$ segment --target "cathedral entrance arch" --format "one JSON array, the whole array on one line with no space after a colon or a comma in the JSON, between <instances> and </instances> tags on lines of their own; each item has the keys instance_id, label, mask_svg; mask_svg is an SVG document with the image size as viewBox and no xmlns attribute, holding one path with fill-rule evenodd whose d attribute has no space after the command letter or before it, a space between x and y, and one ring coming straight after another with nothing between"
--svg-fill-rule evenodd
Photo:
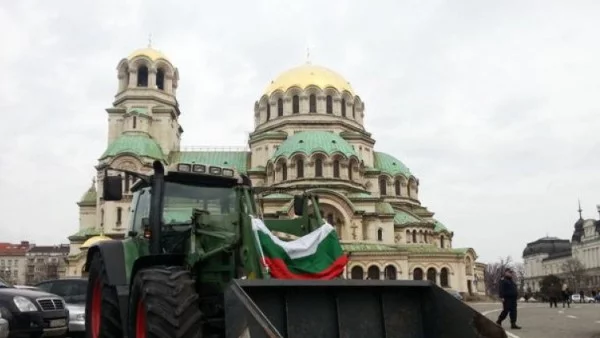
<instances>
[{"instance_id":1,"label":"cathedral entrance arch","mask_svg":"<svg viewBox=\"0 0 600 338\"><path fill-rule=\"evenodd\" d=\"M319 204L322 217L335 228L340 239L348 239L350 236L346 233L347 229L347 225L351 224L351 218L354 212L351 202L344 196L335 191L327 189L318 188L307 191L307 192L319 195Z\"/></svg>"}]
</instances>

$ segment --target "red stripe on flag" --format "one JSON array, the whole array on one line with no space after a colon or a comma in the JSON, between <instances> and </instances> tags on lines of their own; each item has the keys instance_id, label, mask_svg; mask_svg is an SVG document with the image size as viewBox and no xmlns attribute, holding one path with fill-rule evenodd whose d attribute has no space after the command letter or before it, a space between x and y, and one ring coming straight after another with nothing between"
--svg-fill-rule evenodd
<instances>
[{"instance_id":1,"label":"red stripe on flag","mask_svg":"<svg viewBox=\"0 0 600 338\"><path fill-rule=\"evenodd\" d=\"M290 271L285 263L284 259L265 257L266 263L270 269L270 272L273 277L277 279L305 279L303 280L312 279L328 280L333 279L341 275L348 261L348 256L345 254L338 258L326 269L318 273L297 274Z\"/></svg>"}]
</instances>

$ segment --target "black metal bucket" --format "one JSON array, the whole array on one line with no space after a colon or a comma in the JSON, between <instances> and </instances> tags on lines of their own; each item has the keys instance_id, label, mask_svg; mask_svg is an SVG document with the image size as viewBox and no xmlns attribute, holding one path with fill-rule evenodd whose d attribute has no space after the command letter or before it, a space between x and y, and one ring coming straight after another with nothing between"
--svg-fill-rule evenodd
<instances>
[{"instance_id":1,"label":"black metal bucket","mask_svg":"<svg viewBox=\"0 0 600 338\"><path fill-rule=\"evenodd\" d=\"M367 338L503 338L507 335L502 328L444 290L428 281L348 280L313 281L272 279L268 280L233 280L225 292L225 318L227 338L240 338L244 337L259 338L265 337L274 338L322 338Z\"/></svg>"}]
</instances>

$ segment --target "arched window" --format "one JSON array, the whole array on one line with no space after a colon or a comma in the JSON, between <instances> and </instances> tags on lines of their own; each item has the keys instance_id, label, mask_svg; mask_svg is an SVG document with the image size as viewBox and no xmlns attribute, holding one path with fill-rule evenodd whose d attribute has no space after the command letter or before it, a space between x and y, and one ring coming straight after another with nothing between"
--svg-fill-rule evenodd
<instances>
[{"instance_id":1,"label":"arched window","mask_svg":"<svg viewBox=\"0 0 600 338\"><path fill-rule=\"evenodd\" d=\"M269 121L270 119L270 113L271 115L270 107L270 105L271 107L270 102L267 101L266 106L266 121Z\"/></svg>"},{"instance_id":2,"label":"arched window","mask_svg":"<svg viewBox=\"0 0 600 338\"><path fill-rule=\"evenodd\" d=\"M102 227L104 223L104 209L101 209L101 218L100 222L101 221L100 223Z\"/></svg>"},{"instance_id":3,"label":"arched window","mask_svg":"<svg viewBox=\"0 0 600 338\"><path fill-rule=\"evenodd\" d=\"M140 87L147 87L148 85L148 68L145 66L141 66L138 68L137 75L137 86Z\"/></svg>"},{"instance_id":4,"label":"arched window","mask_svg":"<svg viewBox=\"0 0 600 338\"><path fill-rule=\"evenodd\" d=\"M364 272L361 266L354 266L351 270L351 279L362 280L364 276Z\"/></svg>"},{"instance_id":5,"label":"arched window","mask_svg":"<svg viewBox=\"0 0 600 338\"><path fill-rule=\"evenodd\" d=\"M299 112L299 97L298 95L294 95L292 99L293 110L293 114L298 114Z\"/></svg>"},{"instance_id":6,"label":"arched window","mask_svg":"<svg viewBox=\"0 0 600 338\"><path fill-rule=\"evenodd\" d=\"M397 278L397 270L394 265L389 265L384 268L384 273L385 279L390 280L396 280Z\"/></svg>"},{"instance_id":7,"label":"arched window","mask_svg":"<svg viewBox=\"0 0 600 338\"><path fill-rule=\"evenodd\" d=\"M355 118L356 118L355 113L355 104L353 104L352 107L352 117Z\"/></svg>"},{"instance_id":8,"label":"arched window","mask_svg":"<svg viewBox=\"0 0 600 338\"><path fill-rule=\"evenodd\" d=\"M353 179L353 164L351 161L348 167L348 178L351 182Z\"/></svg>"},{"instance_id":9,"label":"arched window","mask_svg":"<svg viewBox=\"0 0 600 338\"><path fill-rule=\"evenodd\" d=\"M420 268L415 268L413 271L413 279L416 280L423 280L423 270Z\"/></svg>"},{"instance_id":10,"label":"arched window","mask_svg":"<svg viewBox=\"0 0 600 338\"><path fill-rule=\"evenodd\" d=\"M395 183L395 192L396 196L401 196L401 184L399 180L396 180Z\"/></svg>"},{"instance_id":11,"label":"arched window","mask_svg":"<svg viewBox=\"0 0 600 338\"><path fill-rule=\"evenodd\" d=\"M380 271L378 267L374 265L373 265L369 267L367 273L369 279L374 280L379 280L380 278Z\"/></svg>"},{"instance_id":12,"label":"arched window","mask_svg":"<svg viewBox=\"0 0 600 338\"><path fill-rule=\"evenodd\" d=\"M346 117L346 103L345 99L342 99L341 102L341 115L344 117Z\"/></svg>"},{"instance_id":13,"label":"arched window","mask_svg":"<svg viewBox=\"0 0 600 338\"><path fill-rule=\"evenodd\" d=\"M302 159L297 159L296 162L296 173L297 178L303 178L304 176L304 163Z\"/></svg>"},{"instance_id":14,"label":"arched window","mask_svg":"<svg viewBox=\"0 0 600 338\"><path fill-rule=\"evenodd\" d=\"M326 98L326 113L329 114L333 114L333 105L332 96L328 95Z\"/></svg>"},{"instance_id":15,"label":"arched window","mask_svg":"<svg viewBox=\"0 0 600 338\"><path fill-rule=\"evenodd\" d=\"M411 234L410 230L406 230L406 240L408 244L409 242L409 240L411 236Z\"/></svg>"},{"instance_id":16,"label":"arched window","mask_svg":"<svg viewBox=\"0 0 600 338\"><path fill-rule=\"evenodd\" d=\"M430 282L436 283L437 272L436 271L434 268L429 268L427 271L427 280L432 281Z\"/></svg>"},{"instance_id":17,"label":"arched window","mask_svg":"<svg viewBox=\"0 0 600 338\"><path fill-rule=\"evenodd\" d=\"M321 158L317 158L315 161L315 177L323 177L323 163Z\"/></svg>"},{"instance_id":18,"label":"arched window","mask_svg":"<svg viewBox=\"0 0 600 338\"><path fill-rule=\"evenodd\" d=\"M413 230L412 235L412 241L413 243L417 243L417 234L416 230Z\"/></svg>"},{"instance_id":19,"label":"arched window","mask_svg":"<svg viewBox=\"0 0 600 338\"><path fill-rule=\"evenodd\" d=\"M283 102L282 98L279 98L277 102L278 112L278 116L283 116Z\"/></svg>"},{"instance_id":20,"label":"arched window","mask_svg":"<svg viewBox=\"0 0 600 338\"><path fill-rule=\"evenodd\" d=\"M130 174L125 173L124 178L124 193L126 194L130 193L130 189L131 179Z\"/></svg>"},{"instance_id":21,"label":"arched window","mask_svg":"<svg viewBox=\"0 0 600 338\"><path fill-rule=\"evenodd\" d=\"M381 228L379 228L377 232L377 235L378 241L383 241L383 229Z\"/></svg>"},{"instance_id":22,"label":"arched window","mask_svg":"<svg viewBox=\"0 0 600 338\"><path fill-rule=\"evenodd\" d=\"M442 287L449 287L448 276L448 269L444 267L444 268L441 269L440 278L440 283Z\"/></svg>"},{"instance_id":23,"label":"arched window","mask_svg":"<svg viewBox=\"0 0 600 338\"><path fill-rule=\"evenodd\" d=\"M334 225L334 218L333 214L329 213L331 214L329 214L326 216L327 220L328 223L332 225Z\"/></svg>"},{"instance_id":24,"label":"arched window","mask_svg":"<svg viewBox=\"0 0 600 338\"><path fill-rule=\"evenodd\" d=\"M282 175L282 179L283 181L287 180L287 165L284 161L281 165Z\"/></svg>"},{"instance_id":25,"label":"arched window","mask_svg":"<svg viewBox=\"0 0 600 338\"><path fill-rule=\"evenodd\" d=\"M136 129L137 125L137 118L138 117L134 116L133 115L132 124L133 129Z\"/></svg>"},{"instance_id":26,"label":"arched window","mask_svg":"<svg viewBox=\"0 0 600 338\"><path fill-rule=\"evenodd\" d=\"M156 85L158 89L163 90L164 90L164 85L165 75L164 70L159 68L157 71L156 78Z\"/></svg>"},{"instance_id":27,"label":"arched window","mask_svg":"<svg viewBox=\"0 0 600 338\"><path fill-rule=\"evenodd\" d=\"M333 165L333 175L335 178L339 178L340 176L340 164L339 160L334 160Z\"/></svg>"},{"instance_id":28,"label":"arched window","mask_svg":"<svg viewBox=\"0 0 600 338\"><path fill-rule=\"evenodd\" d=\"M316 95L312 94L309 97L309 112L312 113L316 113Z\"/></svg>"},{"instance_id":29,"label":"arched window","mask_svg":"<svg viewBox=\"0 0 600 338\"><path fill-rule=\"evenodd\" d=\"M116 217L117 216L116 224L121 224L122 222L122 209L121 207L117 207Z\"/></svg>"},{"instance_id":30,"label":"arched window","mask_svg":"<svg viewBox=\"0 0 600 338\"><path fill-rule=\"evenodd\" d=\"M445 239L443 235L441 235L440 238L440 244L441 248L445 248Z\"/></svg>"},{"instance_id":31,"label":"arched window","mask_svg":"<svg viewBox=\"0 0 600 338\"><path fill-rule=\"evenodd\" d=\"M379 185L380 195L383 196L387 195L387 190L386 192L387 184L386 179L383 177L382 176L379 180Z\"/></svg>"},{"instance_id":32,"label":"arched window","mask_svg":"<svg viewBox=\"0 0 600 338\"><path fill-rule=\"evenodd\" d=\"M424 242L427 243L428 241L428 239L427 232L424 232L423 234Z\"/></svg>"}]
</instances>

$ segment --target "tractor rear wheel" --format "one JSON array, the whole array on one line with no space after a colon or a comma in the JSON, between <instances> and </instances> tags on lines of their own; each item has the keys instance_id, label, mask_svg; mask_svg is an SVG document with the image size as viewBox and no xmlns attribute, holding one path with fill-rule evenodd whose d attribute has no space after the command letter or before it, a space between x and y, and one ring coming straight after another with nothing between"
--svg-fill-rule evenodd
<instances>
[{"instance_id":1,"label":"tractor rear wheel","mask_svg":"<svg viewBox=\"0 0 600 338\"><path fill-rule=\"evenodd\" d=\"M89 280L87 288L87 297L85 315L85 325L87 336L93 338L118 338L123 337L123 332L119 309L119 305L116 288L109 285L104 260L99 252L93 256L89 271Z\"/></svg>"},{"instance_id":2,"label":"tractor rear wheel","mask_svg":"<svg viewBox=\"0 0 600 338\"><path fill-rule=\"evenodd\" d=\"M129 338L203 338L201 319L202 315L199 306L199 297L195 289L195 283L188 271L182 267L172 266L159 266L140 270L135 276L132 286L130 295L128 328Z\"/></svg>"}]
</instances>

